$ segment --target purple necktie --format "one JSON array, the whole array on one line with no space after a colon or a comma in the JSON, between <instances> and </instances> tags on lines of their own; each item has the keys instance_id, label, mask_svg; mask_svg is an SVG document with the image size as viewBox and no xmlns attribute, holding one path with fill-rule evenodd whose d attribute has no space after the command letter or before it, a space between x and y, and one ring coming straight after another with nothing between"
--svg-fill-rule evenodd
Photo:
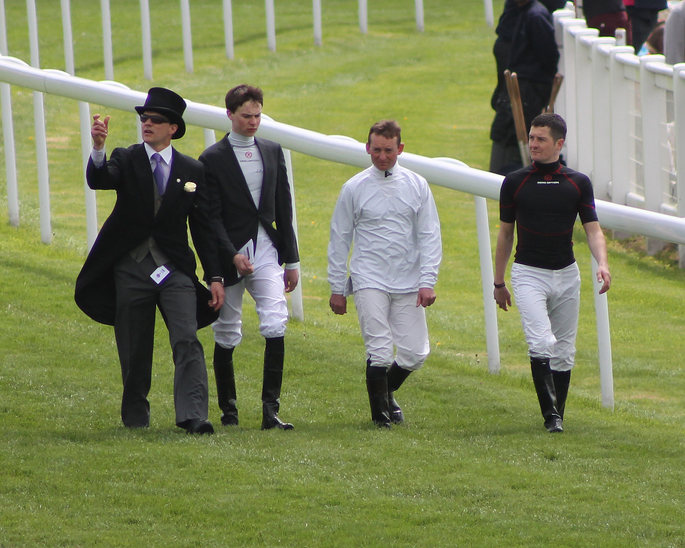
<instances>
[{"instance_id":1,"label":"purple necktie","mask_svg":"<svg viewBox=\"0 0 685 548\"><path fill-rule=\"evenodd\" d=\"M152 158L155 162L153 173L158 191L159 195L162 196L165 190L165 178L164 169L162 166L163 160L160 154L154 153L152 156Z\"/></svg>"}]
</instances>

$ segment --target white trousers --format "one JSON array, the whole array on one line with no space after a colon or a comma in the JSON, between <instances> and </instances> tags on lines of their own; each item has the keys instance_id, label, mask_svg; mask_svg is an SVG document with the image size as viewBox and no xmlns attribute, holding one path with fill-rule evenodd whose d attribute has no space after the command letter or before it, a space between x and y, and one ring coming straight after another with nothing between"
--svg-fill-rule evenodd
<instances>
[{"instance_id":1,"label":"white trousers","mask_svg":"<svg viewBox=\"0 0 685 548\"><path fill-rule=\"evenodd\" d=\"M523 329L531 357L550 358L550 366L553 371L570 371L574 364L580 297L580 274L576 263L559 270L542 269L514 263L511 272L512 286L516 304L519 310Z\"/></svg>"},{"instance_id":2,"label":"white trousers","mask_svg":"<svg viewBox=\"0 0 685 548\"><path fill-rule=\"evenodd\" d=\"M429 340L424 307L416 305L417 293L393 294L374 289L361 289L354 293L355 306L357 310L361 331L370 365L388 367L395 361L398 366L414 372L422 366L430 352Z\"/></svg>"},{"instance_id":3,"label":"white trousers","mask_svg":"<svg viewBox=\"0 0 685 548\"><path fill-rule=\"evenodd\" d=\"M225 348L232 348L238 345L242 339L242 308L244 291L247 290L255 301L255 307L259 320L259 329L262 336L266 338L281 337L285 335L288 314L287 303L284 291L284 270L278 263L277 253L273 245L266 244L260 238L254 262L254 273L244 277L236 284L225 287L225 299L218 318L212 325L216 343Z\"/></svg>"}]
</instances>

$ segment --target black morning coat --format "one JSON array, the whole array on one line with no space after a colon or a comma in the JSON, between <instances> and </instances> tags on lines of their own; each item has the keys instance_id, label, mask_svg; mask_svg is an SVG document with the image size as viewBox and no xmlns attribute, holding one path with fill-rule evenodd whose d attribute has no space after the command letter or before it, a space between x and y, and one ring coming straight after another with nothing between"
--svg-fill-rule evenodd
<instances>
[{"instance_id":1,"label":"black morning coat","mask_svg":"<svg viewBox=\"0 0 685 548\"><path fill-rule=\"evenodd\" d=\"M103 225L76 281L75 300L80 309L94 320L107 325L115 325L115 288L113 270L117 262L149 237L153 238L160 249L169 259L173 266L191 278L196 286L198 328L208 325L219 315L207 305L212 293L197 279L195 256L188 243L188 223L194 244L204 270L205 279L221 275L217 252L217 245L209 215L209 201L211 193L207 187L202 164L196 160L180 153L174 149L168 182L158 213L154 213L154 181L149 159L143 143L124 148L118 148L113 151L110 159L98 169L90 159L85 173L90 189L114 189L118 195L112 212Z\"/></svg>"}]
</instances>

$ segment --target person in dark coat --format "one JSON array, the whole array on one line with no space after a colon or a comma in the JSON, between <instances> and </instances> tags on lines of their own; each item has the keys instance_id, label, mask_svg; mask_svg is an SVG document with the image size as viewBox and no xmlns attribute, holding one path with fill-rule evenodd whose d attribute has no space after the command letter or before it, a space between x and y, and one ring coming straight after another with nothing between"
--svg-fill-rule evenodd
<instances>
[{"instance_id":1,"label":"person in dark coat","mask_svg":"<svg viewBox=\"0 0 685 548\"><path fill-rule=\"evenodd\" d=\"M190 433L213 433L213 428L208 419L208 388L204 352L195 332L216 318L224 295L215 239L211 226L208 190L202 165L196 160L180 153L171 146L171 140L181 138L186 131L182 116L187 103L171 90L156 87L150 89L144 105L136 107L142 123L143 142L126 148L116 148L107 160L105 149L109 119L95 115L91 131L94 146L87 166L86 177L90 189L115 189L117 199L113 210L100 231L76 281L75 302L88 316L101 323L114 326L123 382L121 417L126 427L148 427L150 418L150 408L147 396L150 391L156 309L159 307L169 332L175 367L174 398L177 425ZM203 266L206 278L211 280L211 292L197 280L195 256L188 243L188 220L195 247Z\"/></svg>"},{"instance_id":2,"label":"person in dark coat","mask_svg":"<svg viewBox=\"0 0 685 548\"><path fill-rule=\"evenodd\" d=\"M547 7L537 0L507 0L496 30L497 36L493 49L496 61L498 81L490 103L495 112L490 134L492 144L490 171L504 175L523 166L516 136L516 132L509 98L503 74L506 68L517 75L527 131L530 126L530 121L546 107L549 100L559 58L552 17Z\"/></svg>"},{"instance_id":3,"label":"person in dark coat","mask_svg":"<svg viewBox=\"0 0 685 548\"><path fill-rule=\"evenodd\" d=\"M659 12L668 8L667 0L624 0L630 23L632 38L631 44L634 48L636 55L641 49L643 44L658 22Z\"/></svg>"}]
</instances>

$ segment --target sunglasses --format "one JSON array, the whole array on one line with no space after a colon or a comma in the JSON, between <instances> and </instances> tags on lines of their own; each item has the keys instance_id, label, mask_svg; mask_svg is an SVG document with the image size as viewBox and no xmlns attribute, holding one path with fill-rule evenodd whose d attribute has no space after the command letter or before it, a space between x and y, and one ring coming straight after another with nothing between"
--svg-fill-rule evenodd
<instances>
[{"instance_id":1,"label":"sunglasses","mask_svg":"<svg viewBox=\"0 0 685 548\"><path fill-rule=\"evenodd\" d=\"M140 119L141 123L144 123L148 121L148 120L155 124L170 123L170 121L162 116L141 114L143 115L140 115Z\"/></svg>"}]
</instances>

